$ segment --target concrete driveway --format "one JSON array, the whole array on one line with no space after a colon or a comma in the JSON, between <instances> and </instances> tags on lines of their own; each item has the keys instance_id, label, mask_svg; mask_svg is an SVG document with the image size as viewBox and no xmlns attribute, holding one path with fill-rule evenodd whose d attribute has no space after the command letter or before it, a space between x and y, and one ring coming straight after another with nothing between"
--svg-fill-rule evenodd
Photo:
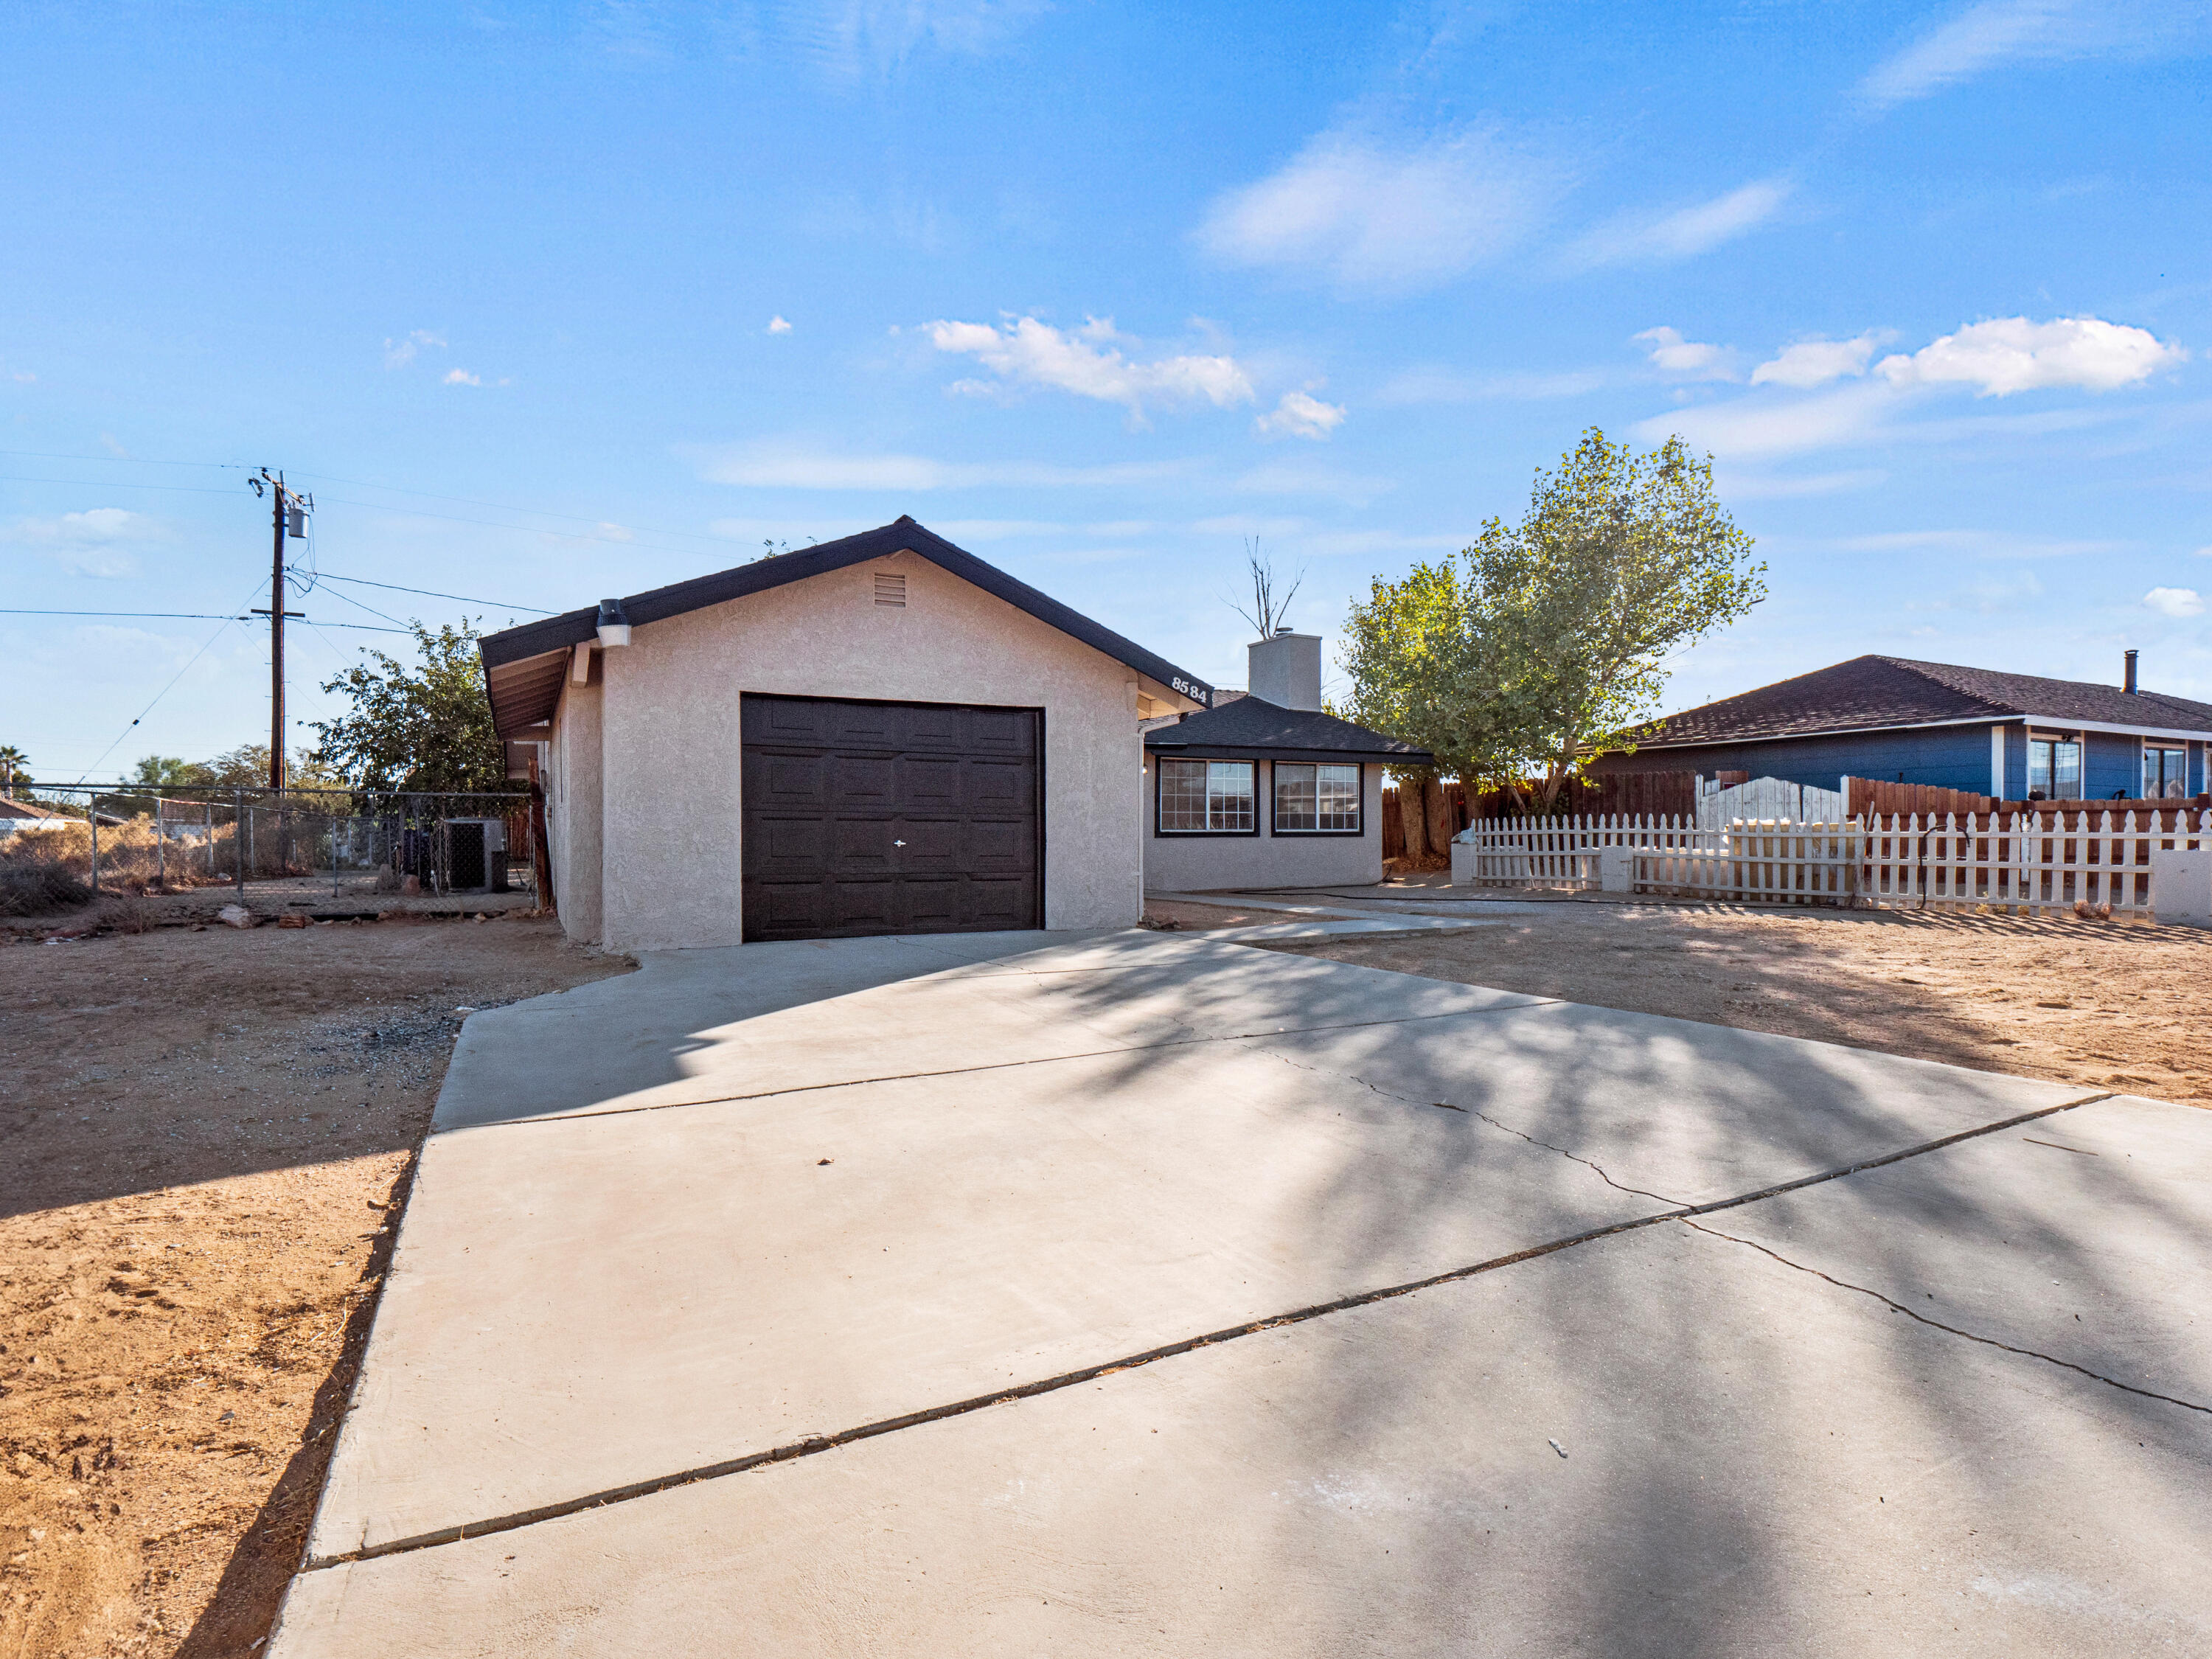
<instances>
[{"instance_id":1,"label":"concrete driveway","mask_svg":"<svg viewBox=\"0 0 2212 1659\"><path fill-rule=\"evenodd\" d=\"M454 1057L308 1551L270 1651L289 1659L445 1654L2110 1654L2212 1649L2212 1117L2187 1109L1711 1026L1620 1013L1248 948L1229 934L849 940L650 956L640 973L471 1018Z\"/></svg>"}]
</instances>

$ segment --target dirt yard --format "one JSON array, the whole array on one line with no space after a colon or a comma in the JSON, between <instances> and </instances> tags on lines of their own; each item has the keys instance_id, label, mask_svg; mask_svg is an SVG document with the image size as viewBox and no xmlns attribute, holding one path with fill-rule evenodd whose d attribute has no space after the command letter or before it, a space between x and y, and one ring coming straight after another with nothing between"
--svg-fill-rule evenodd
<instances>
[{"instance_id":1,"label":"dirt yard","mask_svg":"<svg viewBox=\"0 0 2212 1659\"><path fill-rule=\"evenodd\" d=\"M0 941L0 1659L140 1654L211 1659L256 1651L299 1555L389 1248L388 1213L395 1215L462 1013L627 970L629 963L568 945L550 920L404 921L281 929L173 928L52 944Z\"/></svg>"},{"instance_id":2,"label":"dirt yard","mask_svg":"<svg viewBox=\"0 0 2212 1659\"><path fill-rule=\"evenodd\" d=\"M1835 1042L1989 1070L2212 1105L2212 936L2187 927L1929 914L1797 912L1566 902L1463 933L1279 945L1273 948L1487 987ZM1213 926L1211 906L1153 906L1188 926Z\"/></svg>"}]
</instances>

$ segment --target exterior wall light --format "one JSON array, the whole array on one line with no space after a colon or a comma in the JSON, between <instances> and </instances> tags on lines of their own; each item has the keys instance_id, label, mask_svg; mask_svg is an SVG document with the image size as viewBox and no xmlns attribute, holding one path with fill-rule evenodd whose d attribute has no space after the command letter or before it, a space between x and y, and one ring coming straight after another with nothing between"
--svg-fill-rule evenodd
<instances>
[{"instance_id":1,"label":"exterior wall light","mask_svg":"<svg viewBox=\"0 0 2212 1659\"><path fill-rule=\"evenodd\" d=\"M597 635L602 647L609 649L629 646L631 635L631 625L619 599L604 599L599 603L597 622Z\"/></svg>"}]
</instances>

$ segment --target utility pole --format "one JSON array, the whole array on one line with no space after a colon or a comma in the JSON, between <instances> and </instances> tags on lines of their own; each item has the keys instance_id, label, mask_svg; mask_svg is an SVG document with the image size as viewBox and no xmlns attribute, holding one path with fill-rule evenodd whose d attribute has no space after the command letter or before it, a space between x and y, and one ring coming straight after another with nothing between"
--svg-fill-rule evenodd
<instances>
[{"instance_id":1,"label":"utility pole","mask_svg":"<svg viewBox=\"0 0 2212 1659\"><path fill-rule=\"evenodd\" d=\"M267 494L272 501L272 556L271 605L265 612L257 608L253 613L269 615L271 625L271 740L270 747L269 789L281 793L286 787L284 623L286 617L304 615L284 608L285 539L304 538L306 514L313 509L313 499L289 490L281 471L272 473L265 467L247 482L258 495Z\"/></svg>"}]
</instances>

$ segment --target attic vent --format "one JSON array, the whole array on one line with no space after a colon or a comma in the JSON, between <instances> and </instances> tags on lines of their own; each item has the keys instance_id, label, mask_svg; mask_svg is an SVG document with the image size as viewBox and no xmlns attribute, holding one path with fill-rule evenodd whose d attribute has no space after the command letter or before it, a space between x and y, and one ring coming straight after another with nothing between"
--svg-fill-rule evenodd
<instances>
[{"instance_id":1,"label":"attic vent","mask_svg":"<svg viewBox=\"0 0 2212 1659\"><path fill-rule=\"evenodd\" d=\"M874 602L877 605L904 608L906 605L906 577L903 574L879 572L874 574Z\"/></svg>"}]
</instances>

